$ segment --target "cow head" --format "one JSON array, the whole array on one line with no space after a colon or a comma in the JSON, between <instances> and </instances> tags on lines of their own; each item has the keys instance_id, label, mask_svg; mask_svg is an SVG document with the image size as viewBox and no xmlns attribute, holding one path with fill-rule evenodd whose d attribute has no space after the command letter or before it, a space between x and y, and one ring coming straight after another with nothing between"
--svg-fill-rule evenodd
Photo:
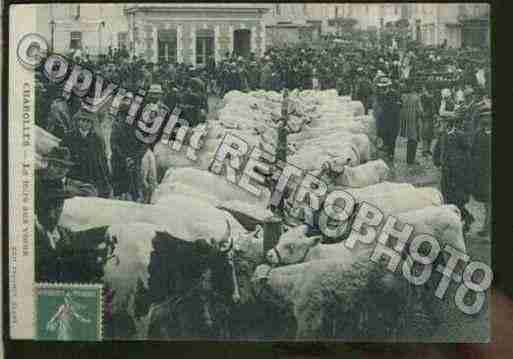
<instances>
[{"instance_id":1,"label":"cow head","mask_svg":"<svg viewBox=\"0 0 513 359\"><path fill-rule=\"evenodd\" d=\"M310 249L320 243L322 236L308 237L304 234L293 236L283 236L275 247L271 249L266 253L265 257L268 263L272 265L284 265L304 262L310 251Z\"/></svg>"}]
</instances>

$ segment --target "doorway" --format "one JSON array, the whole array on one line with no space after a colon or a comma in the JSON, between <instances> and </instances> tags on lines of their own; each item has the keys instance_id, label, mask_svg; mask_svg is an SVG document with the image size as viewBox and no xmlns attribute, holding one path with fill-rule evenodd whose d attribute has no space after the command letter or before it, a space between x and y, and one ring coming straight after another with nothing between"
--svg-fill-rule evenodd
<instances>
[{"instance_id":1,"label":"doorway","mask_svg":"<svg viewBox=\"0 0 513 359\"><path fill-rule=\"evenodd\" d=\"M158 59L161 64L166 62L174 64L177 60L177 34L176 30L159 30L158 35Z\"/></svg>"},{"instance_id":2,"label":"doorway","mask_svg":"<svg viewBox=\"0 0 513 359\"><path fill-rule=\"evenodd\" d=\"M196 65L205 66L214 60L214 51L215 47L214 30L199 30L196 35Z\"/></svg>"},{"instance_id":3,"label":"doorway","mask_svg":"<svg viewBox=\"0 0 513 359\"><path fill-rule=\"evenodd\" d=\"M234 31L233 44L234 54L237 56L248 57L251 51L251 31L247 29L240 29Z\"/></svg>"}]
</instances>

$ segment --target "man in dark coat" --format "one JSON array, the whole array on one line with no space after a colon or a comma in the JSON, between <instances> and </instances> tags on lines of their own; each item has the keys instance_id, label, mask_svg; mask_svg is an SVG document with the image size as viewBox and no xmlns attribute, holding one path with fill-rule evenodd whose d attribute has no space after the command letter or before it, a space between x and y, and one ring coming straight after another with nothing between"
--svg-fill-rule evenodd
<instances>
[{"instance_id":1,"label":"man in dark coat","mask_svg":"<svg viewBox=\"0 0 513 359\"><path fill-rule=\"evenodd\" d=\"M373 114L376 122L377 136L379 140L383 143L384 141L384 132L385 124L384 112L386 104L386 88L391 85L391 82L383 76L377 79L376 84L376 96L374 97L373 110ZM378 147L382 147L379 144Z\"/></svg>"},{"instance_id":2,"label":"man in dark coat","mask_svg":"<svg viewBox=\"0 0 513 359\"><path fill-rule=\"evenodd\" d=\"M92 129L93 123L97 120L96 115L82 109L77 112L73 119L78 122L78 129L71 133L63 139L62 145L69 148L72 160L75 164L71 169L69 173L70 178L93 184L97 189L100 197L109 198L112 190L109 169L106 155L105 144L100 136Z\"/></svg>"},{"instance_id":3,"label":"man in dark coat","mask_svg":"<svg viewBox=\"0 0 513 359\"><path fill-rule=\"evenodd\" d=\"M421 95L421 99L422 107L424 111L422 121L422 132L423 150L422 154L425 156L432 155L431 148L432 141L434 136L434 128L435 118L438 111L438 106L432 88L428 88L424 85L423 91Z\"/></svg>"},{"instance_id":4,"label":"man in dark coat","mask_svg":"<svg viewBox=\"0 0 513 359\"><path fill-rule=\"evenodd\" d=\"M415 161L418 143L421 136L421 119L423 115L423 110L420 97L417 92L417 85L410 79L407 84L404 92L401 97L400 122L400 136L407 139L407 164L410 165L419 164Z\"/></svg>"},{"instance_id":5,"label":"man in dark coat","mask_svg":"<svg viewBox=\"0 0 513 359\"><path fill-rule=\"evenodd\" d=\"M263 90L268 91L272 89L272 80L273 74L272 63L268 62L271 60L268 58L263 59L266 61L262 68L262 72L260 78L260 86Z\"/></svg>"},{"instance_id":6,"label":"man in dark coat","mask_svg":"<svg viewBox=\"0 0 513 359\"><path fill-rule=\"evenodd\" d=\"M477 115L480 122L480 125L473 139L471 154L471 162L474 169L472 173L474 181L472 188L472 196L478 201L483 203L485 207L485 221L483 227L478 233L481 237L489 234L491 223L491 134L491 107L489 102L482 104Z\"/></svg>"},{"instance_id":7,"label":"man in dark coat","mask_svg":"<svg viewBox=\"0 0 513 359\"><path fill-rule=\"evenodd\" d=\"M69 257L72 247L72 236L70 231L57 225L63 210L64 200L68 198L72 197L70 193L65 191L61 182L49 183L42 181L35 181L35 188L36 197L35 202L36 211L35 232L35 272L36 282L66 281L68 275Z\"/></svg>"},{"instance_id":8,"label":"man in dark coat","mask_svg":"<svg viewBox=\"0 0 513 359\"><path fill-rule=\"evenodd\" d=\"M52 149L46 156L42 157L42 162L46 163L46 167L42 169L37 170L36 175L37 180L41 180L47 183L62 183L65 190L75 196L88 197L98 197L98 192L94 185L80 181L71 179L67 176L71 167L75 165L75 163L71 162L71 154L68 148L60 146Z\"/></svg>"},{"instance_id":9,"label":"man in dark coat","mask_svg":"<svg viewBox=\"0 0 513 359\"><path fill-rule=\"evenodd\" d=\"M401 107L401 98L396 86L392 84L385 87L383 98L383 131L382 129L384 148L387 158L390 162L394 161L396 141L399 132L400 124L400 119L399 115Z\"/></svg>"},{"instance_id":10,"label":"man in dark coat","mask_svg":"<svg viewBox=\"0 0 513 359\"><path fill-rule=\"evenodd\" d=\"M76 282L99 283L104 274L103 267L109 258L114 247L113 243L105 241L107 227L100 227L80 232L72 232L58 224L62 213L65 200L74 196L58 181L49 182L44 179L38 178L35 183L35 207L36 211L35 230L35 272L36 282ZM101 243L106 244L107 251L97 249Z\"/></svg>"},{"instance_id":11,"label":"man in dark coat","mask_svg":"<svg viewBox=\"0 0 513 359\"><path fill-rule=\"evenodd\" d=\"M200 79L196 78L191 78L182 98L182 109L183 107L182 115L184 119L188 121L190 128L194 127L206 121L206 113L208 110L208 99L203 89L204 85Z\"/></svg>"},{"instance_id":12,"label":"man in dark coat","mask_svg":"<svg viewBox=\"0 0 513 359\"><path fill-rule=\"evenodd\" d=\"M474 218L470 212L464 207L469 200L470 193L472 189L472 173L470 153L470 144L462 122L459 117L453 116L446 119L447 123L444 127L435 146L433 157L435 166L441 167L441 191L447 204L453 204L458 207L462 215L464 234L469 231Z\"/></svg>"},{"instance_id":13,"label":"man in dark coat","mask_svg":"<svg viewBox=\"0 0 513 359\"><path fill-rule=\"evenodd\" d=\"M62 139L67 135L77 129L77 124L72 118L71 114L70 101L62 97L57 97L54 101L51 106L48 118L44 127L47 131L59 138Z\"/></svg>"},{"instance_id":14,"label":"man in dark coat","mask_svg":"<svg viewBox=\"0 0 513 359\"><path fill-rule=\"evenodd\" d=\"M144 200L143 191L142 160L146 152L151 146L138 139L135 134L136 127L126 122L128 107L126 102L121 108L113 124L110 143L111 147L111 160L113 192L114 197L123 200L140 201ZM152 95L150 92L148 96L150 100Z\"/></svg>"},{"instance_id":15,"label":"man in dark coat","mask_svg":"<svg viewBox=\"0 0 513 359\"><path fill-rule=\"evenodd\" d=\"M363 68L359 67L357 70L358 75L358 79L355 88L355 98L357 101L361 101L364 107L365 115L367 115L369 107L370 98L372 94L372 85L367 76L363 72Z\"/></svg>"}]
</instances>

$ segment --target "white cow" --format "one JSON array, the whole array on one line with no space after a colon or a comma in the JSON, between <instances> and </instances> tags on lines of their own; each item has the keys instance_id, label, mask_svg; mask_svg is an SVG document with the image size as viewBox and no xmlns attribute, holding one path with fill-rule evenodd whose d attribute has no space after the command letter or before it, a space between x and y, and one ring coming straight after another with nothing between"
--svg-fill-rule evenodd
<instances>
[{"instance_id":1,"label":"white cow","mask_svg":"<svg viewBox=\"0 0 513 359\"><path fill-rule=\"evenodd\" d=\"M388 178L390 169L384 161L380 159L380 160L371 161L354 167L344 166L341 173L336 173L333 179L333 184L337 186L356 188L361 188L380 183Z\"/></svg>"},{"instance_id":2,"label":"white cow","mask_svg":"<svg viewBox=\"0 0 513 359\"><path fill-rule=\"evenodd\" d=\"M276 265L284 265L317 260L330 259L341 259L347 256L365 256L369 258L377 242L368 245L359 240L360 234L353 230L345 241L334 244L320 244L321 236L306 237L308 226L300 225L283 234L275 247L267 252L266 258L269 263ZM462 231L462 225L459 210L453 205L445 205L443 206L432 206L399 214L395 217L402 223L412 225L414 229L410 240L417 234L428 234L437 239L443 250L444 245L449 245L463 253L467 253ZM375 231L378 236L386 220L385 217Z\"/></svg>"},{"instance_id":3,"label":"white cow","mask_svg":"<svg viewBox=\"0 0 513 359\"><path fill-rule=\"evenodd\" d=\"M321 148L314 149L308 148L299 150L293 155L287 158L287 162L305 171L312 171L320 169L323 163L329 161L334 161L342 163L345 165L354 166L360 165L361 161L358 149L356 146L350 143L346 143L333 151Z\"/></svg>"},{"instance_id":4,"label":"white cow","mask_svg":"<svg viewBox=\"0 0 513 359\"><path fill-rule=\"evenodd\" d=\"M201 237L210 239L211 243L218 245L220 240L224 237L227 230L227 221L230 225L232 236L236 237L246 232L242 226L228 212L218 209L204 201L176 194L170 202L165 205L154 205L107 199L87 197L76 197L65 201L63 212L59 224L74 231L78 231L103 226L109 226L117 224L139 222L146 223L164 227L168 233L174 237L186 240L194 240Z\"/></svg>"},{"instance_id":5,"label":"white cow","mask_svg":"<svg viewBox=\"0 0 513 359\"><path fill-rule=\"evenodd\" d=\"M147 309L153 304L145 294L148 290L163 291L165 296L170 296L174 293L166 293L164 288L150 288L150 275L157 276L161 275L166 279L170 274L163 268L156 267L152 275L150 271L150 263L156 255L173 260L173 256L180 255L176 253L154 253L158 250L162 251L177 250L175 246L166 247L161 245L157 248L154 242L158 232L169 233L165 227L146 223L127 223L110 226L107 233L115 244L111 259L104 266L104 275L102 279L105 285L114 292L111 305L113 314L119 314L115 318L120 319L119 315L127 315L136 325L139 339L146 339L147 328L145 327L151 314L150 309L147 319L144 315L140 321L138 317L145 314ZM233 297L236 301L240 296L235 272L231 271L233 276L225 279L234 281L234 290ZM160 236L164 240L175 240L170 237ZM159 279L152 277L154 283L159 283ZM230 235L229 230L225 235L227 240ZM116 327L120 323L111 323ZM225 258L230 262L229 256ZM179 258L175 258L178 264ZM154 261L153 266L158 265Z\"/></svg>"},{"instance_id":6,"label":"white cow","mask_svg":"<svg viewBox=\"0 0 513 359\"><path fill-rule=\"evenodd\" d=\"M406 188L383 193L375 193L368 195L356 195L357 202L361 203L364 202L368 203L380 209L383 214L386 215L396 214L431 206L441 206L443 203L443 198L441 194L438 190L431 188ZM346 192L351 192L352 188Z\"/></svg>"},{"instance_id":7,"label":"white cow","mask_svg":"<svg viewBox=\"0 0 513 359\"><path fill-rule=\"evenodd\" d=\"M364 312L368 314L372 314L373 308L365 308L363 303L356 298L368 297L379 298L382 294L391 292L387 280L389 274L381 268L370 261L354 256L348 256L338 260L321 260L272 268L267 265L260 265L255 271L252 279L254 291L260 300L271 303L284 312L291 312L296 322L296 329L295 338L303 340L314 340L326 338L326 326L335 320L332 313L341 313L337 319L342 325L349 329L343 339L355 339L360 336L355 332L360 326L352 320L346 320L353 313ZM378 302L380 313L386 313L391 306ZM400 318L394 318L398 323ZM374 282L368 279L375 278ZM368 317L364 314L362 318Z\"/></svg>"},{"instance_id":8,"label":"white cow","mask_svg":"<svg viewBox=\"0 0 513 359\"><path fill-rule=\"evenodd\" d=\"M269 190L263 188L261 196L257 197L240 187L228 181L228 179L208 171L204 171L193 168L178 168L174 169L170 169L166 174L154 194L152 203L157 203L164 197L170 194L179 193L181 188L185 193L192 194L196 193L206 198L217 199L218 202L213 205L217 205L222 202L228 201L237 200L251 204L256 204L265 207L269 201L270 195Z\"/></svg>"},{"instance_id":9,"label":"white cow","mask_svg":"<svg viewBox=\"0 0 513 359\"><path fill-rule=\"evenodd\" d=\"M333 156L337 156L337 153L343 149L348 143L352 144L357 148L361 163L365 163L370 159L371 151L371 144L367 135L363 134L355 134L343 132L338 132L321 138L310 139L303 142L297 142L296 144L299 149L306 152L312 150L320 148L324 150L327 153Z\"/></svg>"},{"instance_id":10,"label":"white cow","mask_svg":"<svg viewBox=\"0 0 513 359\"><path fill-rule=\"evenodd\" d=\"M366 197L388 192L390 192L405 189L415 189L415 187L408 183L401 183L389 182L385 181L380 183L361 188L352 188L342 189L349 193L354 197Z\"/></svg>"}]
</instances>

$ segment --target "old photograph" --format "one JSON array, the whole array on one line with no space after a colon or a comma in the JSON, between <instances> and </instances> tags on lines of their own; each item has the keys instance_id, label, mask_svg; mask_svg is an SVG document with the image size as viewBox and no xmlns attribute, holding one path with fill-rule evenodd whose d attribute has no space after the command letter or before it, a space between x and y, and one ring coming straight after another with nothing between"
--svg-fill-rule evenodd
<instances>
[{"instance_id":1,"label":"old photograph","mask_svg":"<svg viewBox=\"0 0 513 359\"><path fill-rule=\"evenodd\" d=\"M490 341L491 229L491 151L492 125L490 5L486 3L82 3L15 5L10 9L9 108L10 204L11 225L9 268L11 333L26 340L175 340L397 342L461 342L486 343Z\"/></svg>"}]
</instances>

